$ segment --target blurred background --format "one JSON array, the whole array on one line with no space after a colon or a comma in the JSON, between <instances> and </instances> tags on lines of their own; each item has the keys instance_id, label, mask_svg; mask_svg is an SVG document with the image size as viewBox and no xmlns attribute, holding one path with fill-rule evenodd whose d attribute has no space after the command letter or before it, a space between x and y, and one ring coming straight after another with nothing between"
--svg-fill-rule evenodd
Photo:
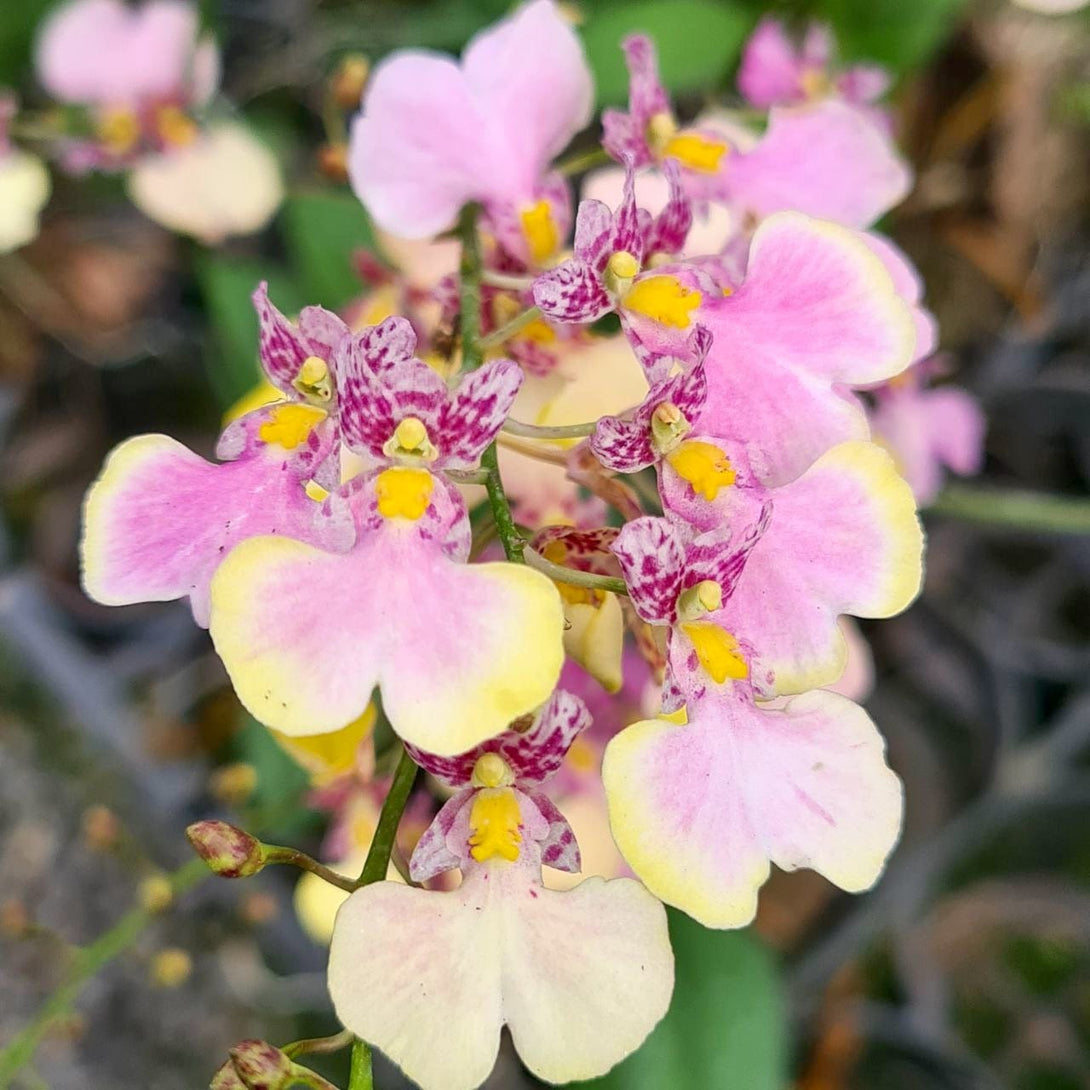
<instances>
[{"instance_id":1,"label":"blurred background","mask_svg":"<svg viewBox=\"0 0 1090 1090\"><path fill-rule=\"evenodd\" d=\"M939 502L924 516L930 538L926 591L907 615L864 629L875 651L876 683L868 704L907 788L907 831L879 888L865 897L845 897L813 873L777 874L763 893L757 925L741 934L710 934L683 918L672 921L680 973L674 1009L642 1052L599 1085L624 1090L711 1087L727 1090L1079 1090L1090 1085L1090 15L1044 16L1002 0L835 0L768 4L752 0L586 0L574 5L604 105L624 102L627 86L618 40L633 29L652 33L683 117L731 90L742 44L762 13L830 21L846 60L874 60L891 70L897 133L918 174L914 193L883 225L919 265L953 376L980 399L988 420L985 469L976 486L1049 495L1054 501ZM506 1L202 0L201 16L223 47L223 93L280 161L288 195L266 230L213 247L169 232L133 208L118 177L56 175L38 239L0 262L0 1047L9 1042L55 997L30 1056L0 1055L0 1086L178 1090L203 1086L236 1040L253 1036L281 1042L337 1030L324 992L324 949L302 930L292 904L294 872L272 869L247 882L204 881L159 913L154 877L187 861L186 823L217 814L317 853L328 819L310 804L307 776L238 705L207 639L181 602L113 609L93 605L79 590L76 552L82 496L111 446L135 432L164 431L210 457L223 412L256 383L256 328L248 293L263 278L285 312L309 302L343 309L364 292L356 255L372 238L328 148L345 116L330 108L330 80L348 52L374 59L401 45L458 51L471 34L507 11ZM51 0L7 0L0 15L0 81L32 108L44 100L32 68L34 34ZM79 992L55 992L81 964L79 951L136 906L130 945ZM513 1055L504 1051L489 1087L530 1086ZM379 1087L406 1085L380 1066ZM314 1065L342 1080L336 1061Z\"/></svg>"}]
</instances>

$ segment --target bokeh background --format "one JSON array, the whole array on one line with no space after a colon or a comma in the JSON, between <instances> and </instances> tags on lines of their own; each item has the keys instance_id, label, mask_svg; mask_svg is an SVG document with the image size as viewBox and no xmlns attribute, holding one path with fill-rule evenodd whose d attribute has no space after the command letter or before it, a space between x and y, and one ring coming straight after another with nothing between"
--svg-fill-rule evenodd
<instances>
[{"instance_id":1,"label":"bokeh background","mask_svg":"<svg viewBox=\"0 0 1090 1090\"><path fill-rule=\"evenodd\" d=\"M623 102L627 85L617 41L634 29L656 37L664 76L687 116L731 86L742 42L762 12L831 21L845 58L876 60L892 70L898 133L918 175L914 193L883 225L920 266L956 380L979 396L989 421L983 486L1053 495L1042 525L1041 507L991 498L967 518L941 503L925 516L930 539L926 592L908 614L870 629L878 679L868 706L884 732L908 795L906 835L877 891L850 899L813 874L777 875L764 892L757 924L743 934L711 934L675 918L679 992L668 1020L642 1052L600 1084L618 1090L784 1090L1078 1090L1090 1085L1090 227L1090 16L1047 18L1000 0L844 0L767 4L751 0L585 0L575 5L603 104ZM266 232L213 249L170 235L134 211L116 179L57 180L38 240L0 262L0 1046L11 1040L79 962L79 951L139 902L146 877L186 861L185 824L201 816L233 816L271 838L316 848L325 819L305 806L305 776L238 707L209 643L181 603L105 609L80 593L76 554L81 497L111 445L136 432L163 431L210 455L223 410L255 383L255 323L247 296L261 278L285 311L307 302L342 308L363 291L353 256L371 237L360 205L319 169L327 80L346 51L374 58L406 44L453 50L508 9L505 1L204 0L202 14L225 48L224 91L282 160L290 195ZM279 869L242 883L206 881L146 925L128 950L75 997L62 994L34 1059L12 1080L0 1057L0 1086L171 1090L204 1086L232 1043L251 1035L280 1042L335 1030L324 991L324 951L301 932L291 905L293 874ZM35 104L31 40L50 0L5 0L0 11L0 82ZM257 768L257 790L240 805L223 771L240 761ZM506 1051L489 1087L531 1085ZM380 1066L380 1087L405 1085Z\"/></svg>"}]
</instances>

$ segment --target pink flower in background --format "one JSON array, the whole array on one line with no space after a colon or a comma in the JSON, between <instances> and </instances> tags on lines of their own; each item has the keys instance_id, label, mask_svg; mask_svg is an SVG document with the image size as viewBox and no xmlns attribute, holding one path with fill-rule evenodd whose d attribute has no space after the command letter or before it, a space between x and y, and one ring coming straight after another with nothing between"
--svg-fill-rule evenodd
<instances>
[{"instance_id":1,"label":"pink flower in background","mask_svg":"<svg viewBox=\"0 0 1090 1090\"><path fill-rule=\"evenodd\" d=\"M444 761L415 752L422 766L457 791L418 843L409 867L417 879L459 867L464 879L454 892L435 892L382 882L354 892L338 914L330 954L329 987L341 1023L382 1049L422 1090L470 1090L485 1080L494 1065L501 1027L506 1023L521 1059L534 1074L552 1083L599 1076L635 1049L666 1011L673 985L673 963L663 909L636 881L590 878L563 893L543 887L541 866L578 866L578 851L568 824L538 786L557 771L573 739L590 722L585 706L574 696L558 691L526 730L513 729L469 752Z\"/></svg>"},{"instance_id":2,"label":"pink flower in background","mask_svg":"<svg viewBox=\"0 0 1090 1090\"><path fill-rule=\"evenodd\" d=\"M460 65L448 58L417 51L396 52L376 68L365 93L361 114L352 125L349 172L354 190L381 228L408 238L431 236L451 226L462 205L477 200L498 216L520 216L528 247L542 253L558 231L549 194L552 183L547 178L551 161L591 119L593 84L578 37L551 0L535 0L469 42Z\"/></svg>"},{"instance_id":3,"label":"pink flower in background","mask_svg":"<svg viewBox=\"0 0 1090 1090\"><path fill-rule=\"evenodd\" d=\"M603 145L616 158L639 166L674 161L679 165L684 188L693 198L724 203L741 219L759 220L778 211L799 211L855 227L867 227L904 198L911 187L911 174L883 128L863 112L842 101L824 100L802 108L772 108L764 134L747 138L744 145L713 120L700 118L688 129L679 129L668 95L659 80L654 46L645 36L633 36L624 43L630 74L630 100L628 113L607 110L603 115Z\"/></svg>"},{"instance_id":4,"label":"pink flower in background","mask_svg":"<svg viewBox=\"0 0 1090 1090\"><path fill-rule=\"evenodd\" d=\"M859 64L834 72L835 43L830 27L812 22L797 45L780 20L766 16L758 24L744 50L738 77L739 89L751 105L761 109L784 105L795 105L833 95L857 106L868 107L886 93L890 84L889 74L878 65Z\"/></svg>"},{"instance_id":5,"label":"pink flower in background","mask_svg":"<svg viewBox=\"0 0 1090 1090\"><path fill-rule=\"evenodd\" d=\"M921 506L930 503L940 493L946 470L962 476L972 476L979 472L983 464L986 421L979 404L971 394L960 388L948 385L932 387L927 380L934 369L923 363L874 391L874 404L871 420L876 439L888 447Z\"/></svg>"},{"instance_id":6,"label":"pink flower in background","mask_svg":"<svg viewBox=\"0 0 1090 1090\"><path fill-rule=\"evenodd\" d=\"M500 358L465 376L454 391L414 355L416 338L406 320L395 317L352 338L337 365L337 412L341 438L365 467L342 491L351 503L358 535L354 549L342 555L278 537L253 538L231 552L212 584L211 634L241 700L266 725L291 735L321 734L358 717L378 684L391 725L406 741L441 755L463 751L541 703L551 691L561 668L562 610L551 580L527 567L505 563L468 565L469 525L464 503L444 472L475 466L505 418L522 379L512 361Z\"/></svg>"}]
</instances>

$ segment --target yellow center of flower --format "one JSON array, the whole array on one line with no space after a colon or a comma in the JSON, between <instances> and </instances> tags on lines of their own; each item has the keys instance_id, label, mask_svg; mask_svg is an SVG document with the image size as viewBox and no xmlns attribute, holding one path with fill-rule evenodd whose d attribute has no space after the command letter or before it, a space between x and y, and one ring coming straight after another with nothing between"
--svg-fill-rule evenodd
<instances>
[{"instance_id":1,"label":"yellow center of flower","mask_svg":"<svg viewBox=\"0 0 1090 1090\"><path fill-rule=\"evenodd\" d=\"M687 329L691 323L691 312L699 306L702 300L702 293L687 288L675 277L667 275L655 275L636 282L624 296L623 303L625 309L639 313L659 323L680 329Z\"/></svg>"},{"instance_id":2,"label":"yellow center of flower","mask_svg":"<svg viewBox=\"0 0 1090 1090\"><path fill-rule=\"evenodd\" d=\"M327 362L322 358L315 356L309 356L303 362L292 384L293 388L306 397L322 402L329 401L332 396L332 385Z\"/></svg>"},{"instance_id":3,"label":"yellow center of flower","mask_svg":"<svg viewBox=\"0 0 1090 1090\"><path fill-rule=\"evenodd\" d=\"M384 444L383 451L388 457L401 458L412 461L433 462L438 456L438 452L430 440L426 426L420 419L414 416L409 416L402 419L396 427L393 436Z\"/></svg>"},{"instance_id":4,"label":"yellow center of flower","mask_svg":"<svg viewBox=\"0 0 1090 1090\"><path fill-rule=\"evenodd\" d=\"M328 416L324 410L312 406L289 403L272 409L267 420L259 427L258 436L263 443L279 446L286 450L294 450L307 440L312 430Z\"/></svg>"},{"instance_id":5,"label":"yellow center of flower","mask_svg":"<svg viewBox=\"0 0 1090 1090\"><path fill-rule=\"evenodd\" d=\"M520 829L521 815L517 799L511 787L487 787L478 791L472 803L469 820L471 834L468 841L472 857L479 863L498 856L511 862L517 861L522 837Z\"/></svg>"},{"instance_id":6,"label":"yellow center of flower","mask_svg":"<svg viewBox=\"0 0 1090 1090\"><path fill-rule=\"evenodd\" d=\"M701 495L708 501L715 500L721 488L733 486L736 479L736 474L723 450L713 444L696 440L683 443L667 455L666 461L680 477L689 483L695 493Z\"/></svg>"},{"instance_id":7,"label":"yellow center of flower","mask_svg":"<svg viewBox=\"0 0 1090 1090\"><path fill-rule=\"evenodd\" d=\"M710 140L698 133L689 131L680 133L668 140L663 149L663 156L676 159L684 166L696 172L712 174L718 172L723 158L729 150L725 143Z\"/></svg>"},{"instance_id":8,"label":"yellow center of flower","mask_svg":"<svg viewBox=\"0 0 1090 1090\"><path fill-rule=\"evenodd\" d=\"M729 679L741 680L748 676L748 665L742 654L737 640L728 632L714 624L705 622L690 622L681 624L681 629L692 643L700 664L718 685Z\"/></svg>"},{"instance_id":9,"label":"yellow center of flower","mask_svg":"<svg viewBox=\"0 0 1090 1090\"><path fill-rule=\"evenodd\" d=\"M386 519L403 518L413 521L418 520L428 508L434 487L434 478L427 470L408 467L392 467L383 471L376 480L376 494L378 511Z\"/></svg>"},{"instance_id":10,"label":"yellow center of flower","mask_svg":"<svg viewBox=\"0 0 1090 1090\"><path fill-rule=\"evenodd\" d=\"M171 147L183 147L192 144L197 138L199 131L197 124L182 110L174 105L167 105L159 108L156 112L155 119L156 130L164 143Z\"/></svg>"},{"instance_id":11,"label":"yellow center of flower","mask_svg":"<svg viewBox=\"0 0 1090 1090\"><path fill-rule=\"evenodd\" d=\"M827 72L820 68L809 68L803 71L800 81L804 95L811 100L819 99L827 96L832 89L832 84Z\"/></svg>"},{"instance_id":12,"label":"yellow center of flower","mask_svg":"<svg viewBox=\"0 0 1090 1090\"><path fill-rule=\"evenodd\" d=\"M100 117L96 126L97 136L108 152L116 156L125 155L135 147L140 137L140 121L135 112L127 108L119 107L106 110Z\"/></svg>"},{"instance_id":13,"label":"yellow center of flower","mask_svg":"<svg viewBox=\"0 0 1090 1090\"><path fill-rule=\"evenodd\" d=\"M723 599L721 586L713 580L704 580L682 592L677 601L677 613L682 621L693 621L722 607Z\"/></svg>"},{"instance_id":14,"label":"yellow center of flower","mask_svg":"<svg viewBox=\"0 0 1090 1090\"><path fill-rule=\"evenodd\" d=\"M529 249L532 261L537 265L541 265L556 252L560 242L559 233L549 202L543 199L523 210L520 214L521 227Z\"/></svg>"}]
</instances>

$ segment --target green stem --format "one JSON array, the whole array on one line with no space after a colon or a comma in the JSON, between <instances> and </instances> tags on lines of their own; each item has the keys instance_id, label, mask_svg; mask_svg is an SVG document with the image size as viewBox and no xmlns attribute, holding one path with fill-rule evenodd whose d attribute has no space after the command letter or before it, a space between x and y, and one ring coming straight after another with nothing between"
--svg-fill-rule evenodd
<instances>
[{"instance_id":1,"label":"green stem","mask_svg":"<svg viewBox=\"0 0 1090 1090\"><path fill-rule=\"evenodd\" d=\"M126 914L109 930L79 952L64 982L51 994L30 1022L0 1053L0 1090L7 1090L20 1070L31 1061L36 1050L54 1021L67 1013L91 978L130 947L158 913L139 907ZM175 898L212 876L204 860L194 859L173 873L169 879Z\"/></svg>"},{"instance_id":2,"label":"green stem","mask_svg":"<svg viewBox=\"0 0 1090 1090\"><path fill-rule=\"evenodd\" d=\"M606 591L617 594L628 595L628 589L623 579L569 568L553 563L527 545L523 551L523 561L555 581L571 585Z\"/></svg>"},{"instance_id":3,"label":"green stem","mask_svg":"<svg viewBox=\"0 0 1090 1090\"><path fill-rule=\"evenodd\" d=\"M582 153L578 153L557 164L556 168L559 173L569 176L583 172L597 166L601 166L614 162L604 148L598 147Z\"/></svg>"},{"instance_id":4,"label":"green stem","mask_svg":"<svg viewBox=\"0 0 1090 1090\"><path fill-rule=\"evenodd\" d=\"M585 423L569 425L549 426L541 426L526 424L509 417L504 423L502 430L509 434L521 437L547 441L561 440L572 438L583 438L592 435L597 427L597 423Z\"/></svg>"},{"instance_id":5,"label":"green stem","mask_svg":"<svg viewBox=\"0 0 1090 1090\"><path fill-rule=\"evenodd\" d=\"M963 484L952 484L927 508L925 512L1005 529L1039 533L1068 534L1090 534L1090 500L1024 491L1015 491Z\"/></svg>"},{"instance_id":6,"label":"green stem","mask_svg":"<svg viewBox=\"0 0 1090 1090\"><path fill-rule=\"evenodd\" d=\"M460 318L463 368L471 371L483 363L484 349L480 334L480 321L482 260L477 224L479 209L474 205L468 205L462 212L459 225L462 247L460 266ZM492 442L481 458L481 467L487 474L485 484L496 527L508 561L523 563L522 552L525 544L514 521L499 471L496 443Z\"/></svg>"},{"instance_id":7,"label":"green stem","mask_svg":"<svg viewBox=\"0 0 1090 1090\"><path fill-rule=\"evenodd\" d=\"M319 1038L302 1039L283 1046L282 1051L293 1060L299 1056L311 1054L324 1054L339 1051L345 1048L354 1041L354 1035L348 1030L344 1030L335 1035Z\"/></svg>"},{"instance_id":8,"label":"green stem","mask_svg":"<svg viewBox=\"0 0 1090 1090\"><path fill-rule=\"evenodd\" d=\"M481 287L482 259L479 235L477 229L479 206L470 203L462 211L459 223L459 232L462 246L459 271L460 283L460 325L462 348L462 366L464 370L473 370L479 367L483 361L484 354L481 342Z\"/></svg>"},{"instance_id":9,"label":"green stem","mask_svg":"<svg viewBox=\"0 0 1090 1090\"><path fill-rule=\"evenodd\" d=\"M480 340L480 345L482 352L501 346L527 326L541 317L542 313L539 307L535 305L528 308L517 315L508 322Z\"/></svg>"},{"instance_id":10,"label":"green stem","mask_svg":"<svg viewBox=\"0 0 1090 1090\"><path fill-rule=\"evenodd\" d=\"M417 765L403 748L389 790L382 808L374 836L360 876L353 888L360 888L385 879L399 824L416 777Z\"/></svg>"},{"instance_id":11,"label":"green stem","mask_svg":"<svg viewBox=\"0 0 1090 1090\"><path fill-rule=\"evenodd\" d=\"M370 1045L357 1037L353 1045L348 1090L373 1090L374 1084L373 1080L372 1053Z\"/></svg>"},{"instance_id":12,"label":"green stem","mask_svg":"<svg viewBox=\"0 0 1090 1090\"><path fill-rule=\"evenodd\" d=\"M353 892L358 886L353 880L337 873L301 851L290 847L264 844L266 863L290 865L314 874L328 883L346 892Z\"/></svg>"},{"instance_id":13,"label":"green stem","mask_svg":"<svg viewBox=\"0 0 1090 1090\"><path fill-rule=\"evenodd\" d=\"M515 522L504 488L497 461L498 456L496 443L494 441L481 456L481 465L488 473L486 488L490 505L492 509L497 535L502 543L507 561L514 563L525 563L524 551L526 547L526 543Z\"/></svg>"}]
</instances>

